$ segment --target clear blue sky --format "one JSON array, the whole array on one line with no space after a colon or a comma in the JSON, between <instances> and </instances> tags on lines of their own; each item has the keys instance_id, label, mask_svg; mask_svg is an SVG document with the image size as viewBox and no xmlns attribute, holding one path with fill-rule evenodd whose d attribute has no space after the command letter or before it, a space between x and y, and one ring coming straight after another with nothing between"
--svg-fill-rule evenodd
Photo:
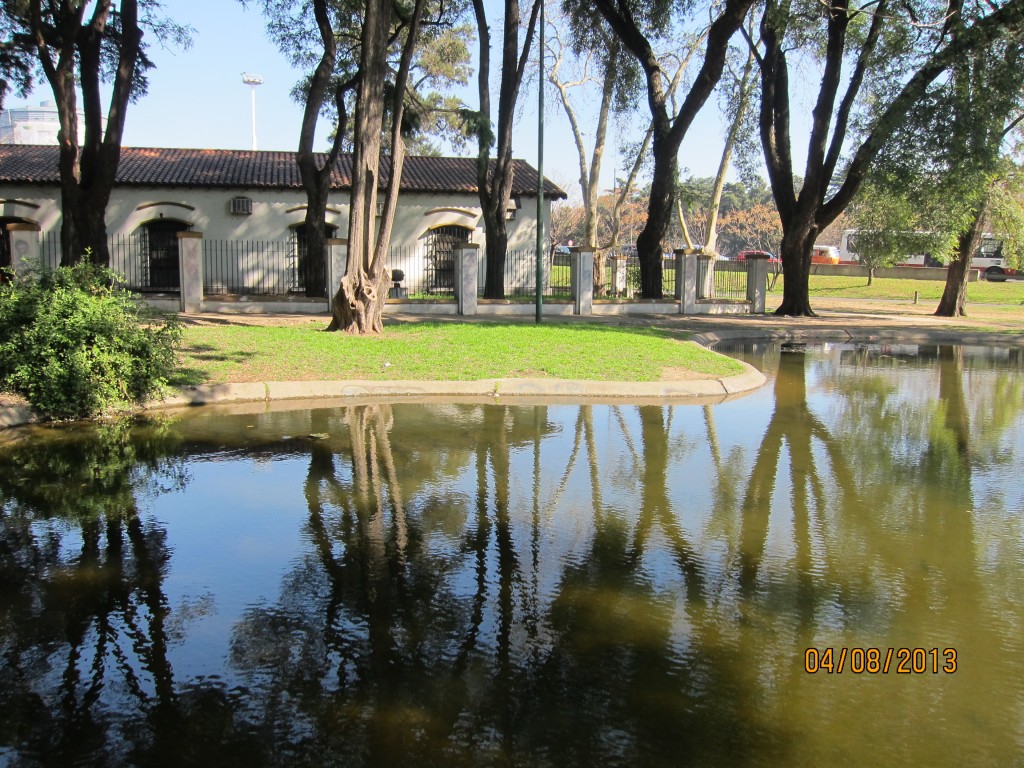
<instances>
[{"instance_id":1,"label":"clear blue sky","mask_svg":"<svg viewBox=\"0 0 1024 768\"><path fill-rule=\"evenodd\" d=\"M241 82L242 71L260 74L265 82L256 89L257 134L259 150L296 150L302 110L289 94L299 77L266 34L264 19L255 3L246 8L234 0L175 0L164 5L179 21L191 24L196 30L191 50L164 50L154 45L149 52L157 67L150 72L149 95L129 107L124 137L126 145L145 146L244 149L251 148L250 87ZM561 110L549 93L545 108L545 175L564 186L571 196L578 195L578 166L576 151ZM683 145L679 165L699 175L714 175L721 150L722 133L714 96ZM513 154L537 165L536 90L524 94ZM602 175L602 186L610 187L617 156L609 146ZM646 105L640 102L636 116L626 124L636 130L646 124ZM31 105L50 97L44 85L26 99ZM318 148L326 148L327 124L318 130ZM475 85L463 95L469 105L476 107ZM10 106L26 103L11 97ZM499 29L495 15L491 29Z\"/></svg>"}]
</instances>

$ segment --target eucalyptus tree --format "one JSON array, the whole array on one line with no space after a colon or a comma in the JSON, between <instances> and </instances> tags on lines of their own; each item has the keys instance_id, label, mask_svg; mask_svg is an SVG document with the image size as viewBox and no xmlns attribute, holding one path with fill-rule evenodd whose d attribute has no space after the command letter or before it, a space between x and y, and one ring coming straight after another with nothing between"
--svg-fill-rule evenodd
<instances>
[{"instance_id":1,"label":"eucalyptus tree","mask_svg":"<svg viewBox=\"0 0 1024 768\"><path fill-rule=\"evenodd\" d=\"M607 139L609 117L612 112L617 83L624 82L619 78L620 61L618 41L602 28L600 36L601 44L609 54L602 60L596 60L595 51L586 51L574 57L564 37L563 24L555 22L552 26L546 49L553 62L545 77L557 91L559 102L568 120L577 153L583 210L583 243L595 251L594 278L595 293L600 296L605 290L605 260L596 250L598 243L598 200L600 196L600 176ZM580 121L573 93L595 87L599 88L600 100L595 122L592 128ZM588 158L585 127L592 131L593 144Z\"/></svg>"},{"instance_id":2,"label":"eucalyptus tree","mask_svg":"<svg viewBox=\"0 0 1024 768\"><path fill-rule=\"evenodd\" d=\"M12 79L25 91L41 76L52 89L60 126L58 134L62 218L61 223L62 263L71 264L87 252L94 263L109 264L105 214L118 169L127 105L147 93L146 71L155 66L148 56L142 33L149 30L159 42L189 46L192 29L160 14L161 4L155 0L84 0L77 2L44 2L40 0L7 0L0 11L0 28L8 38L0 43L4 81ZM79 136L77 90L81 91L85 135ZM102 86L108 80L111 90L104 124Z\"/></svg>"},{"instance_id":3,"label":"eucalyptus tree","mask_svg":"<svg viewBox=\"0 0 1024 768\"><path fill-rule=\"evenodd\" d=\"M749 155L749 142L745 138L750 127L752 113L750 107L753 99L756 82L754 74L755 60L753 52L747 46L742 52L734 52L733 61L727 61L727 82L723 89L724 111L729 123L717 171L707 201L707 213L700 250L706 254L717 256L721 207L728 174L732 166L734 154L738 151L744 156ZM681 200L682 195L677 195L677 216L689 249L697 247L692 240Z\"/></svg>"},{"instance_id":4,"label":"eucalyptus tree","mask_svg":"<svg viewBox=\"0 0 1024 768\"><path fill-rule=\"evenodd\" d=\"M415 0L410 7L388 0L365 0L356 73L348 254L346 270L331 301L332 319L327 330L363 334L380 332L389 275L385 267L405 156L403 121L406 104L405 94L427 0ZM376 212L383 165L382 134L387 129L389 136L388 179L378 225ZM399 45L401 52L397 69L389 83L388 50L392 44Z\"/></svg>"},{"instance_id":5,"label":"eucalyptus tree","mask_svg":"<svg viewBox=\"0 0 1024 768\"><path fill-rule=\"evenodd\" d=\"M504 15L502 28L497 125L493 125L491 94L491 35L484 0L471 0L476 20L479 44L478 82L479 110L475 112L466 111L469 132L477 136L477 180L486 237L486 272L484 294L486 298L504 298L504 274L508 237L505 215L513 184L513 130L516 107L537 24L541 0L529 0L528 11L523 40L520 45L522 15L519 0L504 0ZM492 148L496 151L492 162Z\"/></svg>"},{"instance_id":6,"label":"eucalyptus tree","mask_svg":"<svg viewBox=\"0 0 1024 768\"><path fill-rule=\"evenodd\" d=\"M1019 169L1014 159L1013 133L1024 119L1024 50L1021 38L999 40L986 48L961 57L946 76L936 80L910 110L876 160L864 186L852 207L861 261L886 256L889 263L908 253L933 252L948 263L946 285L936 314L947 316L965 315L966 289L971 263L986 232L998 231L1004 242L1004 253L1019 251L1024 220L1024 205L1019 194Z\"/></svg>"},{"instance_id":7,"label":"eucalyptus tree","mask_svg":"<svg viewBox=\"0 0 1024 768\"><path fill-rule=\"evenodd\" d=\"M681 5L667 0L594 0L594 5L642 70L652 122L651 146L653 166L647 221L637 240L641 277L641 293L644 298L660 298L662 294L662 242L672 221L676 193L679 147L689 128L722 76L730 40L742 24L754 0L726 0L710 10L713 18L707 30L702 64L676 110L665 88L667 77L654 50L663 33L686 20L678 13ZM565 4L582 24L591 12L589 3L565 0Z\"/></svg>"},{"instance_id":8,"label":"eucalyptus tree","mask_svg":"<svg viewBox=\"0 0 1024 768\"><path fill-rule=\"evenodd\" d=\"M327 293L326 242L326 212L332 176L342 152L352 147L351 118L359 76L360 26L351 22L364 14L361 0L260 0L269 33L293 67L308 73L293 89L293 96L304 105L296 159L307 200L304 222L305 254L300 263L306 295L320 298ZM469 54L465 39L472 32L467 26L455 26L461 5L442 1L427 6L422 22L405 95L406 110L415 111L415 129L452 137L454 133L439 114L455 115L456 109L449 98L427 89L447 86L467 82ZM398 25L388 39L389 57L388 88L392 88L400 52L401 29ZM323 116L334 120L327 153L314 152L318 119ZM415 149L430 152L430 144L420 140Z\"/></svg>"},{"instance_id":9,"label":"eucalyptus tree","mask_svg":"<svg viewBox=\"0 0 1024 768\"><path fill-rule=\"evenodd\" d=\"M785 279L783 299L776 314L797 316L814 315L809 299L810 252L819 233L846 209L867 175L872 163L914 106L937 80L947 76L957 62L1001 38L1018 35L1024 24L1024 0L1007 0L1001 3L937 3L931 0L897 4L891 0L837 1L824 6L811 0L767 0L761 16L759 41L748 40L755 49L761 77L760 137L771 186L783 227L781 254ZM811 82L820 82L814 97L802 183L795 174L791 125L795 90ZM802 74L791 89L790 60L805 70L815 64L820 68L820 79Z\"/></svg>"}]
</instances>

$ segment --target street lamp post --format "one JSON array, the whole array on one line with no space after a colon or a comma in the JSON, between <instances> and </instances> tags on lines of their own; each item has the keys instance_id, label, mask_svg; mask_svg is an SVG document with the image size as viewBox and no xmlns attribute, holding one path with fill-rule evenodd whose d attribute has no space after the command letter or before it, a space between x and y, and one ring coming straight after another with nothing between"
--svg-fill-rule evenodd
<instances>
[{"instance_id":1,"label":"street lamp post","mask_svg":"<svg viewBox=\"0 0 1024 768\"><path fill-rule=\"evenodd\" d=\"M242 82L250 86L251 92L251 112L252 134L252 149L254 152L257 148L256 119L256 111L255 92L256 88L264 82L263 78L260 75L242 72Z\"/></svg>"},{"instance_id":2,"label":"street lamp post","mask_svg":"<svg viewBox=\"0 0 1024 768\"><path fill-rule=\"evenodd\" d=\"M535 322L541 324L543 301L542 294L543 272L544 219L544 197L543 146L544 134L543 125L544 103L544 62L545 32L545 1L541 0L539 38L538 117L538 175L537 198L537 236L536 259L536 305Z\"/></svg>"}]
</instances>

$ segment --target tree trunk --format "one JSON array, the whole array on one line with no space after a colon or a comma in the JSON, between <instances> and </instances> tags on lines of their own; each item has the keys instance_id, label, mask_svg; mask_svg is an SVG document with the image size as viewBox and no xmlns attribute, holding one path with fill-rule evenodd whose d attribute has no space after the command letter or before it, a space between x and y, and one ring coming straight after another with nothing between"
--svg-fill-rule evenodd
<instances>
[{"instance_id":1,"label":"tree trunk","mask_svg":"<svg viewBox=\"0 0 1024 768\"><path fill-rule=\"evenodd\" d=\"M640 269L641 297L647 299L661 299L663 290L662 241L670 225L673 210L677 163L676 158L677 148L660 145L656 135L654 141L654 171L648 208L647 220L636 241Z\"/></svg>"},{"instance_id":2,"label":"tree trunk","mask_svg":"<svg viewBox=\"0 0 1024 768\"><path fill-rule=\"evenodd\" d=\"M326 241L326 226L325 219L326 213L327 195L311 194L307 191L307 207L304 221L305 241L305 252L303 262L300 266L303 282L305 297L323 298L327 294Z\"/></svg>"},{"instance_id":3,"label":"tree trunk","mask_svg":"<svg viewBox=\"0 0 1024 768\"><path fill-rule=\"evenodd\" d=\"M868 266L868 278L867 285L870 286L873 284L874 275L875 271L875 266Z\"/></svg>"},{"instance_id":4,"label":"tree trunk","mask_svg":"<svg viewBox=\"0 0 1024 768\"><path fill-rule=\"evenodd\" d=\"M783 236L780 254L784 281L782 302L774 314L781 316L817 316L810 307L809 290L810 262L813 246L818 230L807 221L790 222L783 221Z\"/></svg>"},{"instance_id":5,"label":"tree trunk","mask_svg":"<svg viewBox=\"0 0 1024 768\"><path fill-rule=\"evenodd\" d=\"M366 0L366 11L363 24L355 120L348 258L346 272L332 300L332 320L327 331L343 330L355 334L380 333L383 329L382 318L390 275L385 265L403 171L405 146L401 131L409 71L418 36L425 0L416 0L406 31L400 63L393 87L390 107L392 152L388 185L378 227L377 222L377 199L380 182L382 132L384 123L388 44L392 5L391 0Z\"/></svg>"},{"instance_id":6,"label":"tree trunk","mask_svg":"<svg viewBox=\"0 0 1024 768\"><path fill-rule=\"evenodd\" d=\"M331 171L338 156L347 127L344 98L349 84L339 84L335 90L335 99L338 112L338 123L331 149L322 166L318 167L316 156L313 151L317 118L321 113L329 85L336 67L337 45L326 0L313 0L314 15L320 35L323 52L311 79L306 96L296 159L307 201L304 223L305 237L305 255L300 267L306 297L320 297L328 296L326 256L326 212Z\"/></svg>"},{"instance_id":7,"label":"tree trunk","mask_svg":"<svg viewBox=\"0 0 1024 768\"><path fill-rule=\"evenodd\" d=\"M30 27L38 61L54 96L60 124L58 138L62 212L61 235L63 265L76 263L88 252L93 263L110 264L105 215L118 168L126 109L135 87L142 39L138 16L138 0L124 0L119 5L117 30L114 34L107 28L112 3L95 3L88 23L82 23L89 3L49 5L44 20L42 4L35 2L29 4ZM113 64L113 76L105 133L102 122L101 70ZM78 85L81 89L85 133L80 138L77 131L76 62ZM101 52L104 45L117 46L116 63L103 57Z\"/></svg>"},{"instance_id":8,"label":"tree trunk","mask_svg":"<svg viewBox=\"0 0 1024 768\"><path fill-rule=\"evenodd\" d=\"M485 273L484 298L491 299L504 299L504 277L508 238L504 217L504 210L496 211L494 206L484 203L482 193L483 217L485 232L485 260L486 266ZM487 203L492 202L489 198Z\"/></svg>"},{"instance_id":9,"label":"tree trunk","mask_svg":"<svg viewBox=\"0 0 1024 768\"><path fill-rule=\"evenodd\" d=\"M526 25L523 47L519 45L520 17L518 0L505 0L502 43L502 60L499 94L497 131L491 128L490 75L490 34L483 0L472 0L479 38L478 90L480 107L476 131L478 139L477 180L485 229L486 272L484 298L501 299L505 297L504 274L508 237L505 219L505 208L508 203L513 181L512 148L515 108L540 9L540 0L533 0L530 18ZM492 165L490 155L491 145L496 143L496 158Z\"/></svg>"},{"instance_id":10,"label":"tree trunk","mask_svg":"<svg viewBox=\"0 0 1024 768\"><path fill-rule=\"evenodd\" d=\"M972 257L980 246L989 206L987 198L979 208L967 229L959 235L956 258L948 265L945 287L939 304L934 314L937 316L950 317L966 316L966 293Z\"/></svg>"}]
</instances>

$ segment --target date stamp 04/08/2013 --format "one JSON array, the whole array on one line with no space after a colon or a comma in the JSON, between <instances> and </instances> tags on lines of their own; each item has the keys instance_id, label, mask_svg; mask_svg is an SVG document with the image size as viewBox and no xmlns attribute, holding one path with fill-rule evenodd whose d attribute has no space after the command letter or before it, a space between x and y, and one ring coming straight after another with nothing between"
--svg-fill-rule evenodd
<instances>
[{"instance_id":1,"label":"date stamp 04/08/2013","mask_svg":"<svg viewBox=\"0 0 1024 768\"><path fill-rule=\"evenodd\" d=\"M822 649L808 648L804 655L804 671L811 674L819 673L838 674L849 672L856 674L951 674L957 672L957 651L953 648L895 648L827 647Z\"/></svg>"}]
</instances>

